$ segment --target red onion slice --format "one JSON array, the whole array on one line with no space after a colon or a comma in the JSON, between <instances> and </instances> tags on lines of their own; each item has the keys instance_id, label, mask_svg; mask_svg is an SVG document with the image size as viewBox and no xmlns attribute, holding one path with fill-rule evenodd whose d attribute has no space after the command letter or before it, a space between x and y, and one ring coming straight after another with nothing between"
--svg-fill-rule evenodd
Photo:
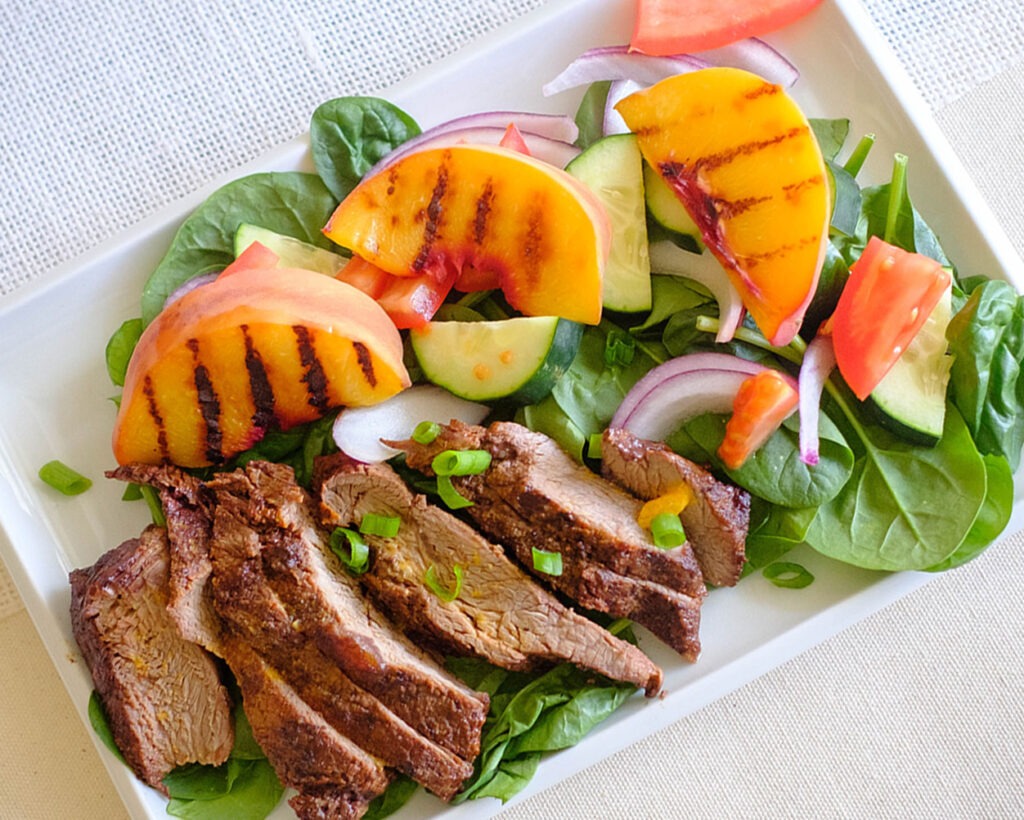
<instances>
[{"instance_id":1,"label":"red onion slice","mask_svg":"<svg viewBox=\"0 0 1024 820\"><path fill-rule=\"evenodd\" d=\"M557 165L560 158L569 154L578 135L578 128L572 118L566 115L508 111L495 111L468 115L450 120L428 129L397 147L373 165L364 177L370 177L412 151L455 144L459 141L474 142L469 136L475 132L485 144L497 144L509 125L514 123L526 140L532 151L531 138L538 143L538 150L550 154L555 161L545 160ZM495 130L499 132L498 139L491 139L491 133ZM569 156L559 167L563 167L573 157Z\"/></svg>"},{"instance_id":2,"label":"red onion slice","mask_svg":"<svg viewBox=\"0 0 1024 820\"><path fill-rule=\"evenodd\" d=\"M213 281L219 276L220 271L216 271L198 275L191 278L180 285L166 297L163 307L164 309L188 293Z\"/></svg>"},{"instance_id":3,"label":"red onion slice","mask_svg":"<svg viewBox=\"0 0 1024 820\"><path fill-rule=\"evenodd\" d=\"M820 403L825 382L836 365L836 360L831 336L817 335L806 349L798 376L799 446L801 459L805 464L814 465L819 462L819 425Z\"/></svg>"},{"instance_id":4,"label":"red onion slice","mask_svg":"<svg viewBox=\"0 0 1024 820\"><path fill-rule=\"evenodd\" d=\"M726 66L744 69L760 76L770 82L786 87L792 87L800 77L798 69L782 54L766 42L756 37L752 37L716 49L695 53L695 57L702 59L715 66Z\"/></svg>"},{"instance_id":5,"label":"red onion slice","mask_svg":"<svg viewBox=\"0 0 1024 820\"><path fill-rule=\"evenodd\" d=\"M615 106L620 100L645 87L635 81L627 79L611 81L605 104L603 124L603 135L630 133L629 128L620 114L615 110Z\"/></svg>"},{"instance_id":6,"label":"red onion slice","mask_svg":"<svg viewBox=\"0 0 1024 820\"><path fill-rule=\"evenodd\" d=\"M693 55L654 56L629 51L627 46L606 46L587 50L573 61L558 75L542 87L542 93L547 97L575 87L608 80L632 80L642 85L649 85L671 76L707 67L709 63Z\"/></svg>"},{"instance_id":7,"label":"red onion slice","mask_svg":"<svg viewBox=\"0 0 1024 820\"><path fill-rule=\"evenodd\" d=\"M366 463L373 463L387 460L400 452L381 443L381 439L400 440L409 438L420 421L433 421L444 425L456 418L468 424L479 424L490 410L487 406L457 397L442 388L432 385L418 385L409 388L385 401L368 407L346 408L337 416L332 429L333 437L340 450L353 459Z\"/></svg>"},{"instance_id":8,"label":"red onion slice","mask_svg":"<svg viewBox=\"0 0 1024 820\"><path fill-rule=\"evenodd\" d=\"M684 276L702 284L710 291L718 303L720 325L715 338L718 343L730 342L743 319L744 309L740 295L720 263L710 252L698 254L683 250L670 241L664 240L650 244L650 261L652 273Z\"/></svg>"},{"instance_id":9,"label":"red onion slice","mask_svg":"<svg viewBox=\"0 0 1024 820\"><path fill-rule=\"evenodd\" d=\"M740 385L747 378L766 368L762 365L725 353L694 353L671 359L646 373L627 394L611 421L610 426L626 429L641 437L658 441L663 440L689 418L708 412L729 412Z\"/></svg>"}]
</instances>

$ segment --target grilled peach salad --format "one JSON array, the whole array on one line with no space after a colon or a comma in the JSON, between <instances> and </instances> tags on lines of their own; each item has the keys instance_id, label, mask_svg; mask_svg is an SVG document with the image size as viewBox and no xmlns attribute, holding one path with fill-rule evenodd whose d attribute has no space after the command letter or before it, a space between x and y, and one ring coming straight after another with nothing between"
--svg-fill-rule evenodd
<instances>
[{"instance_id":1,"label":"grilled peach salad","mask_svg":"<svg viewBox=\"0 0 1024 820\"><path fill-rule=\"evenodd\" d=\"M122 392L113 435L113 455L170 539L171 603L180 605L182 514L192 515L187 547L210 582L208 615L232 624L225 522L244 495L252 539L322 543L337 585L387 610L388 590L401 583L404 603L386 615L432 651L416 661L447 686L467 686L489 710L451 782L364 748L307 704L293 658L256 642L251 659L226 627L190 638L225 660L233 675L235 748L212 761L186 755L152 771L147 781L170 796L170 813L191 816L265 815L291 786L299 815L383 816L402 804L421 782L446 799L512 796L528 782L543 752L572 745L638 689L657 693L661 672L636 651L630 622L638 622L692 661L698 656L697 612L707 586L729 586L753 571L795 588L814 580L786 554L802 543L838 562L881 571L951 569L977 556L1008 524L1024 432L1024 306L1010 284L960 275L908 195L908 159L896 154L890 181L869 185L857 180L874 137L850 138L848 120L808 118L789 94L800 73L786 58L756 36L809 11L817 3L786 0L734 14L729 2L684 23L665 0L641 0L632 44L587 50L542 89L547 96L586 87L575 116L502 111L473 114L423 130L407 113L381 98L345 96L318 107L309 128L315 173L262 173L225 185L187 218L143 291L141 317L124 322L107 345L107 369ZM513 616L475 588L483 565L563 625L584 622L561 602L569 598L603 628L608 656L501 660L476 643L438 668L438 648L452 652L456 636ZM274 731L250 706L272 691L297 723L374 775L312 773L282 757ZM107 690L120 672L92 645L114 639L101 631L86 654L98 685L91 713L133 765L132 718ZM433 531L477 551L448 565L431 555ZM361 637L361 663L384 663Z\"/></svg>"}]
</instances>

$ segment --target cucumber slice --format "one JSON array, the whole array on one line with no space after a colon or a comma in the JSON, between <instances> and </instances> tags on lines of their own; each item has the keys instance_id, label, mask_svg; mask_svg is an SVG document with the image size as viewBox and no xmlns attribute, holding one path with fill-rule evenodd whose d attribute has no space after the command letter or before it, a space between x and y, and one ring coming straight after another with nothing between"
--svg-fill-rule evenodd
<instances>
[{"instance_id":1,"label":"cucumber slice","mask_svg":"<svg viewBox=\"0 0 1024 820\"><path fill-rule=\"evenodd\" d=\"M599 139L568 164L566 170L590 188L605 206L612 228L611 248L604 275L603 306L611 310L625 312L641 312L651 309L651 291L641 154L635 134L616 134Z\"/></svg>"},{"instance_id":2,"label":"cucumber slice","mask_svg":"<svg viewBox=\"0 0 1024 820\"><path fill-rule=\"evenodd\" d=\"M504 400L518 404L532 404L547 396L558 379L566 372L578 350L583 329L581 324L557 317L541 316L479 322L431 322L422 328L410 330L412 348L426 378L457 396L473 401L486 402Z\"/></svg>"},{"instance_id":3,"label":"cucumber slice","mask_svg":"<svg viewBox=\"0 0 1024 820\"><path fill-rule=\"evenodd\" d=\"M277 233L262 227L242 222L235 233L234 248L236 257L254 241L259 242L277 254L279 258L279 268L299 268L334 276L348 261L347 257L319 247L290 236Z\"/></svg>"},{"instance_id":4,"label":"cucumber slice","mask_svg":"<svg viewBox=\"0 0 1024 820\"><path fill-rule=\"evenodd\" d=\"M902 438L915 443L932 446L938 442L942 435L946 405L946 396L952 358L947 353L946 329L951 318L951 290L947 289L922 328L870 396L880 423Z\"/></svg>"},{"instance_id":5,"label":"cucumber slice","mask_svg":"<svg viewBox=\"0 0 1024 820\"><path fill-rule=\"evenodd\" d=\"M644 162L643 168L644 184L647 211L656 223L670 233L688 238L686 245L695 244L699 252L705 248L700 232L688 211L669 186L652 166Z\"/></svg>"}]
</instances>

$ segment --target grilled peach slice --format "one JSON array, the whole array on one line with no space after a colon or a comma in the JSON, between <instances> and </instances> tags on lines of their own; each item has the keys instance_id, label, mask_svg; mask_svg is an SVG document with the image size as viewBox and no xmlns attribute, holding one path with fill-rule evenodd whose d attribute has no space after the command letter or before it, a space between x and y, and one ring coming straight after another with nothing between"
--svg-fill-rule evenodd
<instances>
[{"instance_id":1,"label":"grilled peach slice","mask_svg":"<svg viewBox=\"0 0 1024 820\"><path fill-rule=\"evenodd\" d=\"M705 244L721 262L741 295L745 308L772 344L785 345L796 335L815 290L826 247L830 205L826 168L818 144L801 109L781 88L749 72L732 68L709 68L666 79L619 102L616 108L637 135L643 156L675 192L699 228Z\"/></svg>"},{"instance_id":2,"label":"grilled peach slice","mask_svg":"<svg viewBox=\"0 0 1024 820\"><path fill-rule=\"evenodd\" d=\"M411 153L363 182L340 204L323 230L330 239L391 274L399 276L432 275L441 282L455 273L455 289L466 291L500 287L509 303L524 314L558 316L593 325L601 316L603 270L611 237L604 209L591 192L560 169L514 151L496 146L459 145Z\"/></svg>"},{"instance_id":3,"label":"grilled peach slice","mask_svg":"<svg viewBox=\"0 0 1024 820\"><path fill-rule=\"evenodd\" d=\"M167 307L145 330L130 361L113 436L113 450L117 462L174 463L188 468L218 464L258 442L267 431L315 420L334 407L370 405L394 395L410 383L402 361L402 346L398 330L372 298L333 278L305 270L275 268L276 255L256 243L214 281L189 292Z\"/></svg>"}]
</instances>

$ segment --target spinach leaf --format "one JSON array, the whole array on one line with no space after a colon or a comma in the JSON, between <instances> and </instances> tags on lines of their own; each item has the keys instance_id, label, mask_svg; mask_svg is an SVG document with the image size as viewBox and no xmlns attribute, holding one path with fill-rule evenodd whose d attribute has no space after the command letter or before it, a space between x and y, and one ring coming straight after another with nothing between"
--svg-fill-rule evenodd
<instances>
[{"instance_id":1,"label":"spinach leaf","mask_svg":"<svg viewBox=\"0 0 1024 820\"><path fill-rule=\"evenodd\" d=\"M310 126L311 154L317 171L327 188L338 201L344 199L371 167L387 154L409 139L421 133L419 126L409 115L388 101L373 97L341 97L324 102L313 113Z\"/></svg>"},{"instance_id":2,"label":"spinach leaf","mask_svg":"<svg viewBox=\"0 0 1024 820\"><path fill-rule=\"evenodd\" d=\"M581 461L586 440L593 434L603 432L628 391L647 371L664 359L664 351L652 343L637 343L632 361L627 364L608 364L604 358L608 335L614 332L625 333L611 322L603 319L600 325L585 328L576 357L563 377L555 384L549 397L540 403L523 409L516 417L532 429L547 433Z\"/></svg>"},{"instance_id":3,"label":"spinach leaf","mask_svg":"<svg viewBox=\"0 0 1024 820\"><path fill-rule=\"evenodd\" d=\"M683 425L688 436L701 444L707 458L717 470L725 473L730 480L753 495L777 505L795 508L817 507L835 497L847 482L853 469L854 455L837 426L823 413L820 417L820 458L818 465L808 466L799 457L799 420L793 415L738 469L730 470L723 466L716 452L724 437L727 415L705 414L689 420ZM670 446L680 443L677 438L669 438Z\"/></svg>"},{"instance_id":4,"label":"spinach leaf","mask_svg":"<svg viewBox=\"0 0 1024 820\"><path fill-rule=\"evenodd\" d=\"M105 349L105 357L108 375L114 385L123 386L129 361L143 330L143 324L141 319L136 318L124 321L110 338Z\"/></svg>"},{"instance_id":5,"label":"spinach leaf","mask_svg":"<svg viewBox=\"0 0 1024 820\"><path fill-rule=\"evenodd\" d=\"M946 331L953 359L950 378L951 397L982 453L1004 455L1013 471L1019 466L1024 437L1024 375L1021 370L1024 359L1024 303L1010 284L1000 281L988 281L973 290L964 306L952 319Z\"/></svg>"},{"instance_id":6,"label":"spinach leaf","mask_svg":"<svg viewBox=\"0 0 1024 820\"><path fill-rule=\"evenodd\" d=\"M820 118L810 118L809 123L824 158L829 161L834 160L841 150L848 136L850 128L850 120L843 118L828 119Z\"/></svg>"},{"instance_id":7,"label":"spinach leaf","mask_svg":"<svg viewBox=\"0 0 1024 820\"><path fill-rule=\"evenodd\" d=\"M832 209L830 224L830 232L848 236L855 235L859 220L861 208L861 190L854 177L841 166L828 160L827 167L831 179Z\"/></svg>"},{"instance_id":8,"label":"spinach leaf","mask_svg":"<svg viewBox=\"0 0 1024 820\"><path fill-rule=\"evenodd\" d=\"M404 775L398 775L383 794L371 801L366 812L363 816L363 820L382 820L396 812L404 806L418 789L418 785L415 781Z\"/></svg>"},{"instance_id":9,"label":"spinach leaf","mask_svg":"<svg viewBox=\"0 0 1024 820\"><path fill-rule=\"evenodd\" d=\"M584 95L578 107L575 117L575 121L579 131L576 143L580 148L586 148L604 136L604 110L611 83L607 81L600 81L590 85Z\"/></svg>"},{"instance_id":10,"label":"spinach leaf","mask_svg":"<svg viewBox=\"0 0 1024 820\"><path fill-rule=\"evenodd\" d=\"M448 668L472 687L479 689L483 683L491 695L491 706L474 775L453 802L457 803L482 797L496 797L506 802L528 784L543 753L573 746L623 704L637 689L632 685L609 681L567 663L560 664L537 677L498 669L483 661L472 659L449 659Z\"/></svg>"},{"instance_id":11,"label":"spinach leaf","mask_svg":"<svg viewBox=\"0 0 1024 820\"><path fill-rule=\"evenodd\" d=\"M817 512L817 507L797 508L784 507L770 504L753 496L751 502L751 519L752 525L748 533L745 549L746 561L743 572L744 576L758 569L766 567L802 543L813 519Z\"/></svg>"},{"instance_id":12,"label":"spinach leaf","mask_svg":"<svg viewBox=\"0 0 1024 820\"><path fill-rule=\"evenodd\" d=\"M879 426L857 420L855 437L847 436L857 455L851 477L836 497L820 507L807 533L806 541L822 554L863 568L885 570L924 569L944 561L967 536L985 500L987 475L985 466L957 409L950 405L947 409L942 439L932 448L906 443Z\"/></svg>"},{"instance_id":13,"label":"spinach leaf","mask_svg":"<svg viewBox=\"0 0 1024 820\"><path fill-rule=\"evenodd\" d=\"M273 769L266 760L243 760L231 758L223 766L226 791L205 797L186 797L179 794L180 786L176 783L167 786L172 795L166 810L169 815L192 820L213 820L217 818L230 817L234 820L263 820L280 801L284 790Z\"/></svg>"},{"instance_id":14,"label":"spinach leaf","mask_svg":"<svg viewBox=\"0 0 1024 820\"><path fill-rule=\"evenodd\" d=\"M939 564L928 568L929 571L943 571L966 563L979 555L1002 533L1009 521L1013 509L1014 497L1013 475L1005 458L988 454L984 459L987 474L986 493L984 502L974 523L964 540L951 555Z\"/></svg>"},{"instance_id":15,"label":"spinach leaf","mask_svg":"<svg viewBox=\"0 0 1024 820\"><path fill-rule=\"evenodd\" d=\"M87 712L91 727L107 748L122 762L126 762L114 738L107 714L97 691L93 690L89 697Z\"/></svg>"},{"instance_id":16,"label":"spinach leaf","mask_svg":"<svg viewBox=\"0 0 1024 820\"><path fill-rule=\"evenodd\" d=\"M703 286L685 277L671 275L655 274L651 276L652 296L652 308L646 319L641 325L631 328L631 332L638 333L654 327L669 319L677 312L707 305L713 302L713 298Z\"/></svg>"},{"instance_id":17,"label":"spinach leaf","mask_svg":"<svg viewBox=\"0 0 1024 820\"><path fill-rule=\"evenodd\" d=\"M144 285L142 297L142 321L148 325L162 309L167 297L182 284L197 275L222 269L234 260L234 237L239 225L246 221L327 249L332 245L320 231L336 207L336 201L319 177L313 174L294 172L273 172L250 175L230 183L217 190L188 217L178 230L167 253Z\"/></svg>"},{"instance_id":18,"label":"spinach leaf","mask_svg":"<svg viewBox=\"0 0 1024 820\"><path fill-rule=\"evenodd\" d=\"M805 314L801 335L808 340L813 338L820 326L834 311L849 275L849 270L845 260L834 242L829 241L826 247L826 252L815 294Z\"/></svg>"}]
</instances>

